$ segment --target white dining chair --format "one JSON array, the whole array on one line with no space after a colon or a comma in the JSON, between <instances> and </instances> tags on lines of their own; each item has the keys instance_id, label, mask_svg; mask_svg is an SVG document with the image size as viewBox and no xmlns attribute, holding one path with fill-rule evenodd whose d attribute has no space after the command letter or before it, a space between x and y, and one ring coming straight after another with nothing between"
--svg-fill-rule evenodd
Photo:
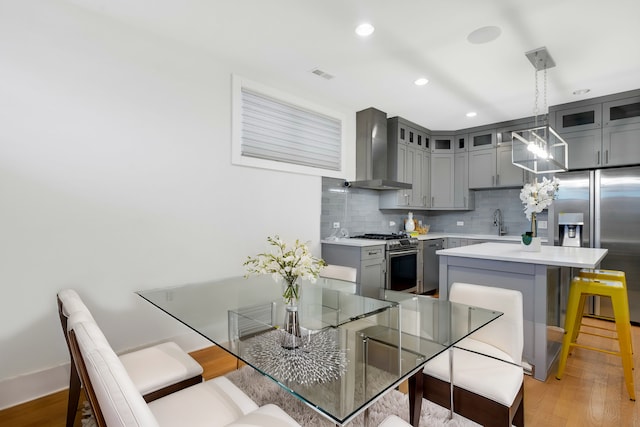
<instances>
[{"instance_id":1,"label":"white dining chair","mask_svg":"<svg viewBox=\"0 0 640 427\"><path fill-rule=\"evenodd\" d=\"M320 277L336 279L351 282L356 282L357 276L357 269L352 267L337 265L333 264L329 264L322 268L319 273Z\"/></svg>"},{"instance_id":2,"label":"white dining chair","mask_svg":"<svg viewBox=\"0 0 640 427\"><path fill-rule=\"evenodd\" d=\"M251 426L272 427L299 427L298 423L276 405L269 404L259 407L252 399L225 377L219 377L188 387L147 403L142 396L128 374L122 362L103 338L101 332L93 320L80 320L71 322L72 326L68 333L70 349L98 427L169 427L173 426L212 427L247 427Z\"/></svg>"},{"instance_id":3,"label":"white dining chair","mask_svg":"<svg viewBox=\"0 0 640 427\"><path fill-rule=\"evenodd\" d=\"M137 389L143 396L145 400L149 402L180 389L202 382L203 367L174 342L166 342L122 354L119 357ZM71 358L69 389L66 426L73 427L76 417L81 388L81 382L73 360L73 356L68 339L67 331L74 326L74 322L89 321L95 322L93 316L76 291L72 289L64 289L57 294L59 316ZM107 342L106 336L103 341Z\"/></svg>"},{"instance_id":4,"label":"white dining chair","mask_svg":"<svg viewBox=\"0 0 640 427\"><path fill-rule=\"evenodd\" d=\"M520 291L463 283L453 283L449 295L449 301L503 312L503 315L455 345L452 351L453 363L452 367L454 412L485 426L519 427L524 425L524 374L522 366L522 357L524 341L523 316L523 299ZM423 397L445 408L451 408L450 367L449 354L447 350L428 362L423 371Z\"/></svg>"},{"instance_id":5,"label":"white dining chair","mask_svg":"<svg viewBox=\"0 0 640 427\"><path fill-rule=\"evenodd\" d=\"M341 283L332 283L331 280L328 280L322 285L328 288L350 293L355 294L357 290L356 279L357 281L357 269L352 267L330 264L321 269L319 275L320 279L336 279L345 282L349 282L349 284Z\"/></svg>"}]
</instances>

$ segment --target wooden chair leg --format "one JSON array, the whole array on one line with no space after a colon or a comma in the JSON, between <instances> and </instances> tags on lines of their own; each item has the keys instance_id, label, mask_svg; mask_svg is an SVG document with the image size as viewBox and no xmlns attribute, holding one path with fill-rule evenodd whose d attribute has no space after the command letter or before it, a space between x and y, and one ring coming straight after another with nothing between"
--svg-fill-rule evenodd
<instances>
[{"instance_id":1,"label":"wooden chair leg","mask_svg":"<svg viewBox=\"0 0 640 427\"><path fill-rule=\"evenodd\" d=\"M71 366L70 381L68 395L68 403L67 410L66 427L73 427L74 425L77 413L81 388L81 382L75 365L72 360Z\"/></svg>"},{"instance_id":2,"label":"wooden chair leg","mask_svg":"<svg viewBox=\"0 0 640 427\"><path fill-rule=\"evenodd\" d=\"M408 379L408 384L409 394L410 424L414 427L419 427L423 395L423 380L424 376L421 370Z\"/></svg>"}]
</instances>

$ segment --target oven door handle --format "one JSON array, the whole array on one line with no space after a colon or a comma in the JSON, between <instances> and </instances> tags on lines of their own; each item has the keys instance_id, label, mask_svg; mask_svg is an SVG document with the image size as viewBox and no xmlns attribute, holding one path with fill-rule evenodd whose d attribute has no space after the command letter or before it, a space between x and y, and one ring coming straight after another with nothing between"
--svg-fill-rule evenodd
<instances>
[{"instance_id":1,"label":"oven door handle","mask_svg":"<svg viewBox=\"0 0 640 427\"><path fill-rule=\"evenodd\" d=\"M388 252L388 253L390 257L397 256L407 255L418 254L418 250L417 249L413 249L411 250L398 251L394 251Z\"/></svg>"}]
</instances>

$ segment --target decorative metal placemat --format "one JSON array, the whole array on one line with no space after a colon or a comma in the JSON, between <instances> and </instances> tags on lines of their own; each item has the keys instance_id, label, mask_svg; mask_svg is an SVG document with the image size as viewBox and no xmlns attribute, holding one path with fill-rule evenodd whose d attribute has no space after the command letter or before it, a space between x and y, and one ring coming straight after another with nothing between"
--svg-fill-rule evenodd
<instances>
[{"instance_id":1,"label":"decorative metal placemat","mask_svg":"<svg viewBox=\"0 0 640 427\"><path fill-rule=\"evenodd\" d=\"M295 349L286 349L281 346L283 330L275 329L251 338L246 341L247 348L247 361L266 373L285 382L289 381L305 385L330 382L339 378L346 372L347 363L346 350L340 348L336 330L329 329L303 336L301 346Z\"/></svg>"}]
</instances>

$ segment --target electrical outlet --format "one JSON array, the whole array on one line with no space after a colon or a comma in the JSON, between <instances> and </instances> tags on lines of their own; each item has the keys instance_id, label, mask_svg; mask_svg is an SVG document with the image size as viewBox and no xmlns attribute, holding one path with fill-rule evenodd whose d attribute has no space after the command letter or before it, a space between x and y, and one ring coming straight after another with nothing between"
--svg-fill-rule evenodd
<instances>
[{"instance_id":1,"label":"electrical outlet","mask_svg":"<svg viewBox=\"0 0 640 427\"><path fill-rule=\"evenodd\" d=\"M537 224L539 229L547 229L548 225L547 221L538 221Z\"/></svg>"},{"instance_id":2,"label":"electrical outlet","mask_svg":"<svg viewBox=\"0 0 640 427\"><path fill-rule=\"evenodd\" d=\"M340 223L338 222L334 222L333 224L333 228L336 229L340 228Z\"/></svg>"},{"instance_id":3,"label":"electrical outlet","mask_svg":"<svg viewBox=\"0 0 640 427\"><path fill-rule=\"evenodd\" d=\"M464 221L457 221L456 225L459 226L464 226Z\"/></svg>"},{"instance_id":4,"label":"electrical outlet","mask_svg":"<svg viewBox=\"0 0 640 427\"><path fill-rule=\"evenodd\" d=\"M394 221L389 221L389 227L393 227L396 226L396 222Z\"/></svg>"}]
</instances>

